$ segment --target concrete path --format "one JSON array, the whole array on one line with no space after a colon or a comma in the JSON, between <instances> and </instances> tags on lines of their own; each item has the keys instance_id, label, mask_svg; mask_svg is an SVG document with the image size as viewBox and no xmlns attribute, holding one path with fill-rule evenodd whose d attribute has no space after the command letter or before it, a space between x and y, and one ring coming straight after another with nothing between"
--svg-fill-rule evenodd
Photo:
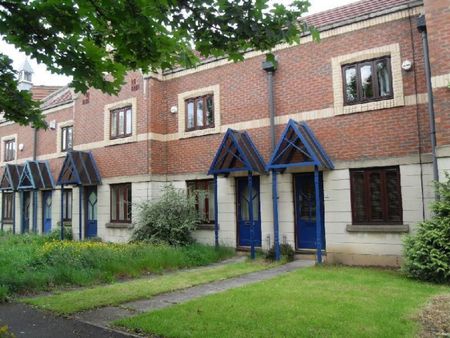
<instances>
[{"instance_id":1,"label":"concrete path","mask_svg":"<svg viewBox=\"0 0 450 338\"><path fill-rule=\"evenodd\" d=\"M196 286L181 290L152 297L151 299L135 301L123 304L113 307L106 307L87 311L76 314L74 317L82 322L97 326L101 328L106 328L114 321L123 318L133 316L140 313L152 311L164 308L172 305L181 303L204 296L221 292L230 289L266 280L291 271L306 267L312 266L316 263L313 261L297 260L271 269L255 272L224 280Z\"/></svg>"}]
</instances>

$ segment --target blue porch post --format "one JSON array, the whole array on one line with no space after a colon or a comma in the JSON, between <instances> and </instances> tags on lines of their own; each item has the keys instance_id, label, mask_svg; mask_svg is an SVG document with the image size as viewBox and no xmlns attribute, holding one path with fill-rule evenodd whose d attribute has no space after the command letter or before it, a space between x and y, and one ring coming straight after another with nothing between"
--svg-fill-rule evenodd
<instances>
[{"instance_id":1,"label":"blue porch post","mask_svg":"<svg viewBox=\"0 0 450 338\"><path fill-rule=\"evenodd\" d=\"M79 186L79 239L81 242L82 238L82 217L83 213L82 206L83 203L82 202L83 187L81 186Z\"/></svg>"},{"instance_id":2,"label":"blue porch post","mask_svg":"<svg viewBox=\"0 0 450 338\"><path fill-rule=\"evenodd\" d=\"M13 230L13 234L17 233L16 232L16 192L14 191L12 192L13 196L13 199L12 204L13 202L12 209Z\"/></svg>"},{"instance_id":3,"label":"blue porch post","mask_svg":"<svg viewBox=\"0 0 450 338\"><path fill-rule=\"evenodd\" d=\"M275 260L280 260L280 254L279 233L279 229L278 208L278 201L277 180L277 175L278 173L274 170L272 170L272 178L273 210L274 232L274 242L275 256Z\"/></svg>"},{"instance_id":4,"label":"blue porch post","mask_svg":"<svg viewBox=\"0 0 450 338\"><path fill-rule=\"evenodd\" d=\"M319 172L318 167L316 164L314 167L315 196L316 202L316 247L317 263L322 264L322 224L321 215L322 217L321 208L320 185L319 178Z\"/></svg>"},{"instance_id":5,"label":"blue porch post","mask_svg":"<svg viewBox=\"0 0 450 338\"><path fill-rule=\"evenodd\" d=\"M60 201L61 203L60 218L61 233L60 234L61 240L64 240L64 213L63 215L64 209L64 186L62 183L61 188L61 196Z\"/></svg>"},{"instance_id":6,"label":"blue porch post","mask_svg":"<svg viewBox=\"0 0 450 338\"><path fill-rule=\"evenodd\" d=\"M249 200L248 198L249 207L249 211L250 231L251 253L251 259L255 259L255 253L254 232L254 225L253 204L253 194L252 173L250 170L248 173L248 192Z\"/></svg>"},{"instance_id":7,"label":"blue porch post","mask_svg":"<svg viewBox=\"0 0 450 338\"><path fill-rule=\"evenodd\" d=\"M24 228L24 194L22 190L21 190L19 194L20 198L20 205L19 209L21 210L20 216L21 214L20 225L20 233L22 233L23 234L25 229Z\"/></svg>"},{"instance_id":8,"label":"blue porch post","mask_svg":"<svg viewBox=\"0 0 450 338\"><path fill-rule=\"evenodd\" d=\"M2 190L2 204L1 209L2 207L1 212L2 212L1 219L1 231L3 231L4 227L4 207L5 203L4 198L4 193Z\"/></svg>"},{"instance_id":9,"label":"blue porch post","mask_svg":"<svg viewBox=\"0 0 450 338\"><path fill-rule=\"evenodd\" d=\"M37 212L38 214L37 207L37 192L35 191L32 192L33 196L33 224L32 229L35 234L37 231Z\"/></svg>"},{"instance_id":10,"label":"blue porch post","mask_svg":"<svg viewBox=\"0 0 450 338\"><path fill-rule=\"evenodd\" d=\"M217 248L219 245L219 232L218 213L218 175L214 173L214 219L215 219L214 223L215 245Z\"/></svg>"}]
</instances>

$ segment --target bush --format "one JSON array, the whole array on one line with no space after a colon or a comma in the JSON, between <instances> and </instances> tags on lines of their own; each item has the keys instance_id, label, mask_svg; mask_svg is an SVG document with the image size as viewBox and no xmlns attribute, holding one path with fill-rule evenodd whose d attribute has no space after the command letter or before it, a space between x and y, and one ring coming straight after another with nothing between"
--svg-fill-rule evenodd
<instances>
[{"instance_id":1,"label":"bush","mask_svg":"<svg viewBox=\"0 0 450 338\"><path fill-rule=\"evenodd\" d=\"M48 235L46 235L47 238L55 240L59 240L61 237L61 229L58 227L50 232ZM72 228L68 226L64 226L64 240L73 240L73 237Z\"/></svg>"},{"instance_id":2,"label":"bush","mask_svg":"<svg viewBox=\"0 0 450 338\"><path fill-rule=\"evenodd\" d=\"M449 176L447 174L447 183L437 183L437 188L440 195L440 201L435 202L432 207L433 215L431 219L418 224L416 233L405 237L404 244L404 252L405 260L403 266L403 270L411 277L421 280L442 283L450 283L450 183Z\"/></svg>"},{"instance_id":3,"label":"bush","mask_svg":"<svg viewBox=\"0 0 450 338\"><path fill-rule=\"evenodd\" d=\"M137 205L137 219L135 223L136 228L131 239L137 241L144 241L152 243L166 243L172 245L185 245L193 243L192 231L196 229L200 219L195 207L195 196L188 196L184 190L178 189L169 184L163 188L163 193L159 201L153 202L144 202Z\"/></svg>"},{"instance_id":4,"label":"bush","mask_svg":"<svg viewBox=\"0 0 450 338\"><path fill-rule=\"evenodd\" d=\"M294 259L295 252L293 248L288 244L280 244L280 251L281 257L287 260L288 261L293 261ZM272 246L266 254L266 259L271 260L275 260L275 246Z\"/></svg>"}]
</instances>

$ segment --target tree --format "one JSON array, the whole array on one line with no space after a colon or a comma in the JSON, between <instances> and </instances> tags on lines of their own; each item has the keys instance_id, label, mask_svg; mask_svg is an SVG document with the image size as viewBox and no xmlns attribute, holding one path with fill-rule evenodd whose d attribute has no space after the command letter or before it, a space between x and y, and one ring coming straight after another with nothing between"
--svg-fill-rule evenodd
<instances>
[{"instance_id":1,"label":"tree","mask_svg":"<svg viewBox=\"0 0 450 338\"><path fill-rule=\"evenodd\" d=\"M119 92L127 71L141 69L145 72L169 69L177 66L193 68L199 61L199 57L220 57L225 56L234 61L243 60L242 51L255 50L269 53L279 43L298 43L301 34L308 30L318 39L318 32L297 19L308 10L309 2L305 0L293 0L291 6L276 4L270 7L267 0L114 0L0 0L0 34L8 42L45 65L53 72L74 77L71 85L78 91L85 92L90 86L111 94ZM14 108L14 99L3 98L0 108L10 120L23 124L31 123L39 127L44 125L38 110L27 108L33 106L28 97L18 93L16 88L14 96L24 96L24 105ZM8 59L3 55L2 60L8 64ZM0 88L6 83L1 79ZM10 86L15 85L8 79Z\"/></svg>"}]
</instances>

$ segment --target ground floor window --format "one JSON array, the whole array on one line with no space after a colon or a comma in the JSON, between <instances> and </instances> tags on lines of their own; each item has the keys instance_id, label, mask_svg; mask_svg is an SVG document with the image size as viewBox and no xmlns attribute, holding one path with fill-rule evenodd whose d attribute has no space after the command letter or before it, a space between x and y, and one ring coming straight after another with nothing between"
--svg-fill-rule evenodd
<instances>
[{"instance_id":1,"label":"ground floor window","mask_svg":"<svg viewBox=\"0 0 450 338\"><path fill-rule=\"evenodd\" d=\"M63 193L63 221L67 222L71 222L72 220L72 190L64 190Z\"/></svg>"},{"instance_id":2,"label":"ground floor window","mask_svg":"<svg viewBox=\"0 0 450 338\"><path fill-rule=\"evenodd\" d=\"M202 222L206 224L214 223L214 215L215 217L214 208L214 180L198 180L194 181L187 181L188 194L195 194L196 202L196 208L200 215Z\"/></svg>"},{"instance_id":3,"label":"ground floor window","mask_svg":"<svg viewBox=\"0 0 450 338\"><path fill-rule=\"evenodd\" d=\"M132 204L132 200L131 183L126 183L124 184L115 184L111 185L111 222L122 223L131 223Z\"/></svg>"},{"instance_id":4,"label":"ground floor window","mask_svg":"<svg viewBox=\"0 0 450 338\"><path fill-rule=\"evenodd\" d=\"M354 225L363 224L402 224L402 208L399 167L383 167L381 168L374 168L354 169L350 170L351 184L352 215Z\"/></svg>"},{"instance_id":5,"label":"ground floor window","mask_svg":"<svg viewBox=\"0 0 450 338\"><path fill-rule=\"evenodd\" d=\"M5 221L12 221L13 219L13 203L14 193L10 192L6 193L6 191L3 195L2 212L4 222Z\"/></svg>"}]
</instances>

